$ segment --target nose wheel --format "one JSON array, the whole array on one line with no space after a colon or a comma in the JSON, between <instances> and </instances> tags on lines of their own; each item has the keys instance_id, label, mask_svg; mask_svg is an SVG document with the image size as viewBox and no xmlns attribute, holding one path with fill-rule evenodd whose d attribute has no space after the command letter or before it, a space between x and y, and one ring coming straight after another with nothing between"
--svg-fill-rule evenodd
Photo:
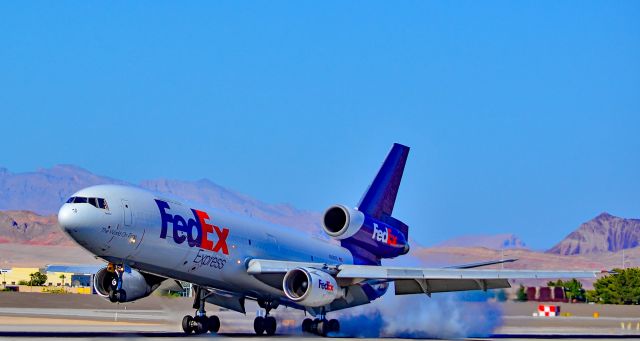
<instances>
[{"instance_id":1,"label":"nose wheel","mask_svg":"<svg viewBox=\"0 0 640 341\"><path fill-rule=\"evenodd\" d=\"M124 270L124 265L117 265L109 264L108 269L110 268L112 270L113 276L111 279L111 282L109 286L109 299L112 303L121 302L126 302L126 292L122 288L122 274Z\"/></svg>"},{"instance_id":2,"label":"nose wheel","mask_svg":"<svg viewBox=\"0 0 640 341\"><path fill-rule=\"evenodd\" d=\"M194 316L187 315L182 318L182 329L187 334L195 333L196 334L203 334L208 332L212 333L216 333L219 331L221 323L219 318L215 315L207 316L205 309L205 301L208 296L212 294L205 289L196 286L196 293L193 307L197 309L197 310Z\"/></svg>"}]
</instances>

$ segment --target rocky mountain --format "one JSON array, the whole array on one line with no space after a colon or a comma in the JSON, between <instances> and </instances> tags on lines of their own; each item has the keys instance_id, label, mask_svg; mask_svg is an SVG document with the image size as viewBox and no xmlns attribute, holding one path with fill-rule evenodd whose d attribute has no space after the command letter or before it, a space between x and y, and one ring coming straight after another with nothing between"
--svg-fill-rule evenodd
<instances>
[{"instance_id":1,"label":"rocky mountain","mask_svg":"<svg viewBox=\"0 0 640 341\"><path fill-rule=\"evenodd\" d=\"M74 244L64 233L59 227L55 216L41 216L29 211L0 211L0 243L11 243L31 245L48 245L69 246Z\"/></svg>"},{"instance_id":2,"label":"rocky mountain","mask_svg":"<svg viewBox=\"0 0 640 341\"><path fill-rule=\"evenodd\" d=\"M526 244L514 234L498 234L496 235L470 235L462 236L451 239L439 244L438 247L482 247L495 250L526 248Z\"/></svg>"},{"instance_id":3,"label":"rocky mountain","mask_svg":"<svg viewBox=\"0 0 640 341\"><path fill-rule=\"evenodd\" d=\"M627 219L614 216L607 213L602 213L593 219L580 225L578 229L571 233L559 243L546 252L550 253L564 255L593 254L597 254L605 252L615 252L625 249L636 248L640 242L640 219Z\"/></svg>"}]
</instances>

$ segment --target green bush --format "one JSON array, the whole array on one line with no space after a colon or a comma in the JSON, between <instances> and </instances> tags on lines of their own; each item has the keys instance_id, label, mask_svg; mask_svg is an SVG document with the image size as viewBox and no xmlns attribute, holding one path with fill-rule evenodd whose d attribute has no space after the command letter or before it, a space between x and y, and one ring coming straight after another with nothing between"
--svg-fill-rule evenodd
<instances>
[{"instance_id":1,"label":"green bush","mask_svg":"<svg viewBox=\"0 0 640 341\"><path fill-rule=\"evenodd\" d=\"M553 287L563 287L566 297L571 301L575 299L575 300L583 302L586 300L585 291L582 286L582 283L574 278L569 281L563 282L561 279L555 282L551 281L547 283L548 286Z\"/></svg>"},{"instance_id":2,"label":"green bush","mask_svg":"<svg viewBox=\"0 0 640 341\"><path fill-rule=\"evenodd\" d=\"M614 269L614 273L603 277L597 280L594 284L594 290L587 291L587 298L592 302L608 304L640 304L640 268L629 268L627 269Z\"/></svg>"},{"instance_id":3,"label":"green bush","mask_svg":"<svg viewBox=\"0 0 640 341\"><path fill-rule=\"evenodd\" d=\"M526 292L526 288L522 285L521 284L516 293L516 301L522 302L526 302L528 300Z\"/></svg>"}]
</instances>

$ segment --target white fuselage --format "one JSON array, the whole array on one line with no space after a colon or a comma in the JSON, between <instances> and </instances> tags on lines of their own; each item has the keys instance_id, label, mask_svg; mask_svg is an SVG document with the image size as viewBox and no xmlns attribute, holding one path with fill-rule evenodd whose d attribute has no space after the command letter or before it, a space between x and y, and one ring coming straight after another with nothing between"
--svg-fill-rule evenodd
<instances>
[{"instance_id":1,"label":"white fuselage","mask_svg":"<svg viewBox=\"0 0 640 341\"><path fill-rule=\"evenodd\" d=\"M109 208L101 208L88 203L65 203L59 211L59 223L72 238L91 253L106 261L125 264L143 271L208 287L230 291L252 297L285 297L282 288L274 288L246 273L247 262L252 259L265 259L336 264L353 264L351 252L342 247L300 231L251 219L218 209L205 207L168 196L153 193L139 188L115 185L102 185L86 188L75 193L73 197L105 199ZM166 203L164 211L157 202ZM165 225L163 229L163 213L165 217Z\"/></svg>"}]
</instances>

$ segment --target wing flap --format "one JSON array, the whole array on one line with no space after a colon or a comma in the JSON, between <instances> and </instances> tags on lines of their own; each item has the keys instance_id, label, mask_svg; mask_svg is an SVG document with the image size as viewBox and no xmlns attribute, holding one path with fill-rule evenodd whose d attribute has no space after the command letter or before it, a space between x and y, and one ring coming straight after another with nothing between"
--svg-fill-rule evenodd
<instances>
[{"instance_id":1,"label":"wing flap","mask_svg":"<svg viewBox=\"0 0 640 341\"><path fill-rule=\"evenodd\" d=\"M390 267L382 266L350 265L340 265L336 278L391 279L389 280L402 279L511 279L541 279L550 278L554 279L565 278L595 278L599 271L579 271L563 270L557 271L535 270L491 270L469 269L417 268Z\"/></svg>"},{"instance_id":2,"label":"wing flap","mask_svg":"<svg viewBox=\"0 0 640 341\"><path fill-rule=\"evenodd\" d=\"M285 273L290 270L302 267L321 269L337 271L336 266L330 267L322 263L287 261L271 260L261 259L251 259L247 265L247 273L252 275L267 274Z\"/></svg>"},{"instance_id":3,"label":"wing flap","mask_svg":"<svg viewBox=\"0 0 640 341\"><path fill-rule=\"evenodd\" d=\"M420 294L425 294L430 295L431 293L475 290L482 290L503 288L507 288L511 287L507 279L474 280L472 279L402 279L398 280L395 280L395 295Z\"/></svg>"}]
</instances>

